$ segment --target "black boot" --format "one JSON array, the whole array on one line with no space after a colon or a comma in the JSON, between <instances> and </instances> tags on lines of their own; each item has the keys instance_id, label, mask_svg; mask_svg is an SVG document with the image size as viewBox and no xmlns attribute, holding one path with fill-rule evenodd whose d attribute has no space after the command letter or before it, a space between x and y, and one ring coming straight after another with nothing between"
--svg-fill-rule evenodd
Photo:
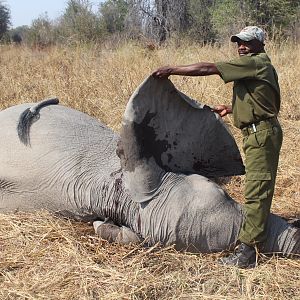
<instances>
[{"instance_id":1,"label":"black boot","mask_svg":"<svg viewBox=\"0 0 300 300\"><path fill-rule=\"evenodd\" d=\"M238 247L238 248L234 253L227 257L220 258L219 261L222 265L236 266L240 268L254 268L256 265L256 252L255 248L247 245L248 244L241 243Z\"/></svg>"}]
</instances>

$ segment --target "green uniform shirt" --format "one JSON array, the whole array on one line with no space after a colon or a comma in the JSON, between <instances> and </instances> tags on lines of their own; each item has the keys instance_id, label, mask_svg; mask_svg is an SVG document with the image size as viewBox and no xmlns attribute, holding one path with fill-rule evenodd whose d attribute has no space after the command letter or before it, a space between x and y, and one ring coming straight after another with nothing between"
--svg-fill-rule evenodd
<instances>
[{"instance_id":1,"label":"green uniform shirt","mask_svg":"<svg viewBox=\"0 0 300 300\"><path fill-rule=\"evenodd\" d=\"M237 128L242 128L252 123L272 117L277 116L280 108L280 91L277 74L269 58L266 53L260 53L256 54L252 53L227 62L217 62L216 66L221 74L221 76L225 83L234 81L232 106L233 110L234 124Z\"/></svg>"}]
</instances>

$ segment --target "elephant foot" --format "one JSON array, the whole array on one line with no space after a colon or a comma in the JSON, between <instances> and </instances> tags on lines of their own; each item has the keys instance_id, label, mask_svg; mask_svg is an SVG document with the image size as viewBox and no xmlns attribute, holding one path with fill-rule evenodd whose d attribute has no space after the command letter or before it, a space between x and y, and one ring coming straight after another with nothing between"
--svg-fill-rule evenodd
<instances>
[{"instance_id":1,"label":"elephant foot","mask_svg":"<svg viewBox=\"0 0 300 300\"><path fill-rule=\"evenodd\" d=\"M112 223L112 221L107 219L104 221L97 221L93 222L93 226L96 234L101 238L107 240L107 241L112 243L127 244L132 244L130 243L136 244L141 242L141 240L137 234L127 227L123 226L118 226Z\"/></svg>"}]
</instances>

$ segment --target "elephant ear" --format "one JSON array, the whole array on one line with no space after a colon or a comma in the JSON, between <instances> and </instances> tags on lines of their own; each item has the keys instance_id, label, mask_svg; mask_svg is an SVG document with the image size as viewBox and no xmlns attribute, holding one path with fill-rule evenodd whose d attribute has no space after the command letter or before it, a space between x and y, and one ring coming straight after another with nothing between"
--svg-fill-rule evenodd
<instances>
[{"instance_id":1,"label":"elephant ear","mask_svg":"<svg viewBox=\"0 0 300 300\"><path fill-rule=\"evenodd\" d=\"M203 175L207 177L216 177L238 175L244 174L244 168L238 148L233 137L220 117L211 111L209 107L198 103L176 89L169 79L156 79L150 75L137 89L128 102L123 119L123 125L121 133L121 146L118 151L122 153L122 166L126 171L133 172L136 166L141 162L155 162L158 167L165 171L189 174L193 173Z\"/></svg>"}]
</instances>

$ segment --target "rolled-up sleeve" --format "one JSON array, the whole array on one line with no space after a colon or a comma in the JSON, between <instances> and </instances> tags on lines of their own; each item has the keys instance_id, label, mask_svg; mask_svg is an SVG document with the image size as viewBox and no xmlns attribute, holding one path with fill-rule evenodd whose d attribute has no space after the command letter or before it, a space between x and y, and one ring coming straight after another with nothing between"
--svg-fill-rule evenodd
<instances>
[{"instance_id":1,"label":"rolled-up sleeve","mask_svg":"<svg viewBox=\"0 0 300 300\"><path fill-rule=\"evenodd\" d=\"M237 80L245 79L250 78L255 78L257 75L257 70L256 63L254 58L250 56L241 56L243 57L226 62L219 62L215 63L215 64L221 75L221 77L225 83L231 82Z\"/></svg>"}]
</instances>

